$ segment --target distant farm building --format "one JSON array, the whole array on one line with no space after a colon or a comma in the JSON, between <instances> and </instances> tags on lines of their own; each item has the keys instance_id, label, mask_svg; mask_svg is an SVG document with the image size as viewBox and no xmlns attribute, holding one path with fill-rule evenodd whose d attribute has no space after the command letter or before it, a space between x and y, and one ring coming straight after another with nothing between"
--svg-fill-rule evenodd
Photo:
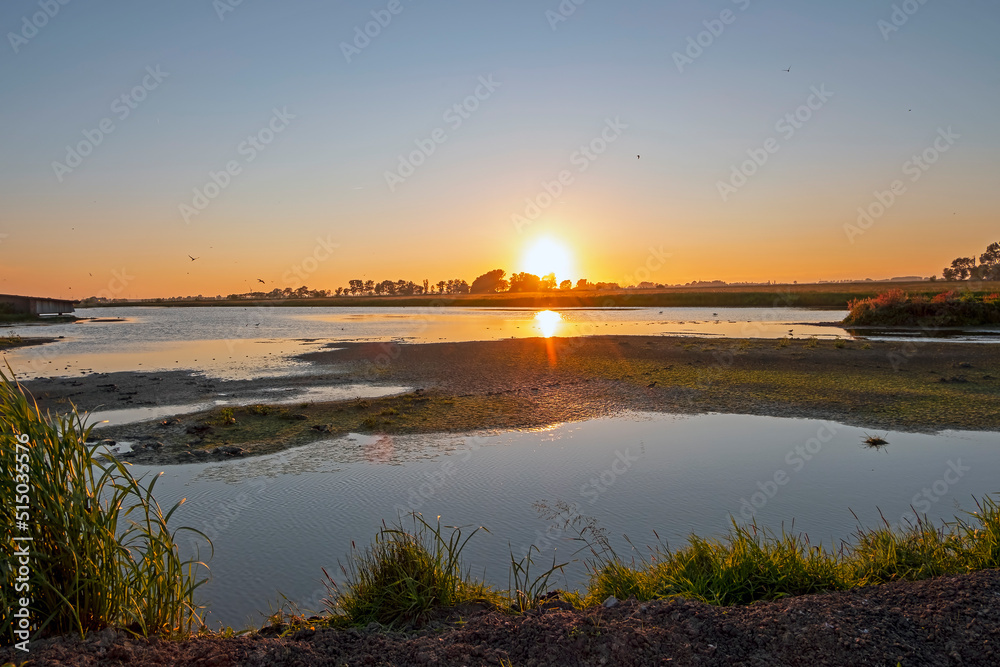
<instances>
[{"instance_id":1,"label":"distant farm building","mask_svg":"<svg viewBox=\"0 0 1000 667\"><path fill-rule=\"evenodd\" d=\"M0 295L0 312L41 315L61 315L74 312L75 301L69 300L11 295Z\"/></svg>"}]
</instances>

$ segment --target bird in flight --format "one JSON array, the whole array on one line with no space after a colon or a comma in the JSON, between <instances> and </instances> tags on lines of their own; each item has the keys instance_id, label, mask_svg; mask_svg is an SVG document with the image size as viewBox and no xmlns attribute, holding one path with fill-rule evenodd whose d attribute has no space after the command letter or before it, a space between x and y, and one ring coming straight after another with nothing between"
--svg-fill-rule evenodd
<instances>
[{"instance_id":1,"label":"bird in flight","mask_svg":"<svg viewBox=\"0 0 1000 667\"><path fill-rule=\"evenodd\" d=\"M257 281L261 283L262 284L266 284L264 280L258 278Z\"/></svg>"},{"instance_id":2,"label":"bird in flight","mask_svg":"<svg viewBox=\"0 0 1000 667\"><path fill-rule=\"evenodd\" d=\"M201 257L194 257L190 255L188 255L191 261L194 261L200 258Z\"/></svg>"},{"instance_id":3,"label":"bird in flight","mask_svg":"<svg viewBox=\"0 0 1000 667\"><path fill-rule=\"evenodd\" d=\"M790 67L784 70L782 70L782 71L790 73L791 68Z\"/></svg>"},{"instance_id":4,"label":"bird in flight","mask_svg":"<svg viewBox=\"0 0 1000 667\"><path fill-rule=\"evenodd\" d=\"M639 155L637 155L637 159L640 159L641 156Z\"/></svg>"}]
</instances>

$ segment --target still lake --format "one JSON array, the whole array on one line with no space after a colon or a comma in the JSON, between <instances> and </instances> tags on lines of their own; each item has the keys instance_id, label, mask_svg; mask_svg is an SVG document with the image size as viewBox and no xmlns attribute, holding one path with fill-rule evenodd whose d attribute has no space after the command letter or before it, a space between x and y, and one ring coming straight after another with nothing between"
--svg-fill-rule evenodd
<instances>
[{"instance_id":1,"label":"still lake","mask_svg":"<svg viewBox=\"0 0 1000 667\"><path fill-rule=\"evenodd\" d=\"M724 535L731 517L777 530L791 527L828 546L850 538L857 525L852 509L865 525L876 525L881 512L892 523L911 513L911 506L939 520L974 508L973 497L998 492L1000 435L980 432L881 433L891 444L880 451L861 448L864 430L828 422L717 414L692 416L635 413L533 431L393 437L356 434L254 459L150 468L135 466L138 474L164 473L155 488L162 507L187 498L175 521L209 533L214 543L210 582L199 590L200 601L210 605L209 625L260 625L263 613L283 595L305 609L320 610L322 568L336 575L352 544L366 545L381 525L412 509L448 525L488 527L468 544L464 558L475 574L504 589L508 585L509 548L519 559L531 543L544 548L536 562L550 564L554 548L560 560L572 560L579 544L555 521L541 517L534 503L569 503L607 529L620 553L629 553L625 535L640 548L657 543L653 531L676 547L691 533L707 537ZM81 316L125 320L4 328L4 334L65 337L49 345L6 351L3 356L20 378L85 375L94 372L181 370L219 379L272 378L312 374L313 367L293 356L339 342L370 340L421 342L480 340L547 335L656 335L777 338L787 336L847 337L849 332L820 323L842 320L845 312L790 309L703 308L561 309L557 320L539 321L533 309L252 308L108 308L80 311ZM403 391L401 387L313 387L275 400L320 400ZM577 560L551 583L570 590L585 585L585 566ZM117 416L116 422L156 415L131 412ZM183 537L180 547L189 556L194 545Z\"/></svg>"}]
</instances>

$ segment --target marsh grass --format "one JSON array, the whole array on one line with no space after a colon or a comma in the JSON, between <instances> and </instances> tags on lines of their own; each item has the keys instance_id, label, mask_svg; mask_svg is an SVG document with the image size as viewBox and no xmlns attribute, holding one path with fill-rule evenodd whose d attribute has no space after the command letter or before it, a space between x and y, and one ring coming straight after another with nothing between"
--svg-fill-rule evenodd
<instances>
[{"instance_id":1,"label":"marsh grass","mask_svg":"<svg viewBox=\"0 0 1000 667\"><path fill-rule=\"evenodd\" d=\"M852 543L844 543L835 551L812 545L807 535L782 532L778 534L757 528L756 524L740 525L734 521L728 534L718 541L691 535L686 546L675 551L661 543L645 558L625 560L612 550L602 532L594 532L592 524L576 530L591 552L588 590L583 601L588 605L598 604L612 594L619 599L635 598L646 600L681 596L717 605L749 604L755 601L874 585L900 580L915 581L938 576L959 574L1000 567L1000 504L990 496L976 502L977 510L937 526L920 515L911 523L897 529L886 522L874 528L858 527Z\"/></svg>"},{"instance_id":2,"label":"marsh grass","mask_svg":"<svg viewBox=\"0 0 1000 667\"><path fill-rule=\"evenodd\" d=\"M439 516L435 525L429 524L419 513L412 513L412 530L405 530L401 521L391 526L384 524L370 546L362 550L355 547L347 566L340 565L346 582L342 590L324 569L329 597L324 603L333 616L345 616L358 626L374 622L390 627L420 624L435 610L473 602L499 607L503 605L503 596L487 585L472 578L470 572L463 569L461 554L470 539L485 528L478 527L464 537L461 527L442 526Z\"/></svg>"},{"instance_id":3,"label":"marsh grass","mask_svg":"<svg viewBox=\"0 0 1000 667\"><path fill-rule=\"evenodd\" d=\"M14 545L13 537L31 536L30 549L29 591L16 593L14 559L5 559L0 602L4 637L11 637L16 597L31 597L32 635L89 632L112 626L143 635L186 633L201 623L193 592L205 581L196 575L204 563L181 559L176 540L179 531L189 531L209 541L202 533L189 527L172 530L167 524L183 500L164 513L153 497L157 477L137 480L123 463L85 444L91 430L75 410L63 416L44 415L16 382L0 370L0 434L4 487L9 491L0 507L0 521L6 545ZM25 516L15 515L14 484L25 484L28 488ZM23 450L16 447L18 436L29 439ZM24 520L29 525L19 528L15 522Z\"/></svg>"},{"instance_id":4,"label":"marsh grass","mask_svg":"<svg viewBox=\"0 0 1000 667\"><path fill-rule=\"evenodd\" d=\"M551 567L539 574L532 576L532 567L534 563L531 552L540 553L536 545L531 545L526 555L519 560L515 560L512 549L510 552L510 571L508 593L511 602L510 607L512 611L522 613L538 607L543 598L549 591L549 582L552 576L557 571L562 572L569 562L557 564L554 553Z\"/></svg>"}]
</instances>

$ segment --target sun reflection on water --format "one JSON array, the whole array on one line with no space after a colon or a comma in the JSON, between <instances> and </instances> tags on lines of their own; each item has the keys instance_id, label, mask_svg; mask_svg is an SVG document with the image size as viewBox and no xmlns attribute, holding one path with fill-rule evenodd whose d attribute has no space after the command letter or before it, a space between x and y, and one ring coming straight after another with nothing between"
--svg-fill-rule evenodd
<instances>
[{"instance_id":1,"label":"sun reflection on water","mask_svg":"<svg viewBox=\"0 0 1000 667\"><path fill-rule=\"evenodd\" d=\"M562 321L562 316L557 312L547 310L537 312L534 318L537 327L541 332L544 337L548 338L553 336L557 331Z\"/></svg>"}]
</instances>

